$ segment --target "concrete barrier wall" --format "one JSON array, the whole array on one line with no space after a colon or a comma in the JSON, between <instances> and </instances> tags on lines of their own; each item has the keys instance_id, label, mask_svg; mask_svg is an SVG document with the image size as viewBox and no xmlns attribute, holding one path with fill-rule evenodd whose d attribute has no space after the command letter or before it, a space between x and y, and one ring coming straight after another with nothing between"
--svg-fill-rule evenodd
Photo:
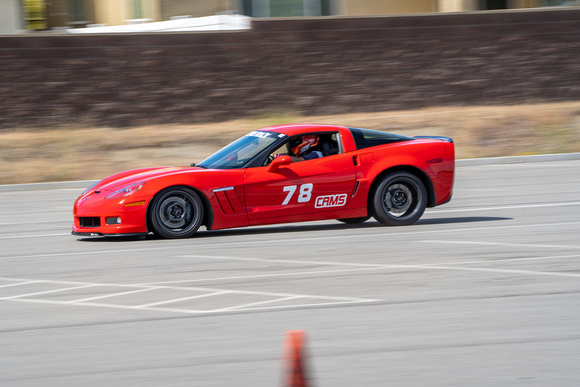
<instances>
[{"instance_id":1,"label":"concrete barrier wall","mask_svg":"<svg viewBox=\"0 0 580 387\"><path fill-rule=\"evenodd\" d=\"M311 114L376 111L446 105L489 104L575 100L580 99L580 10L566 9L382 17L255 20L251 32L175 33L127 35L53 35L0 36L0 128L50 126L73 122L81 124L121 126L177 122L184 123L220 120L275 111L294 111Z\"/></svg>"}]
</instances>

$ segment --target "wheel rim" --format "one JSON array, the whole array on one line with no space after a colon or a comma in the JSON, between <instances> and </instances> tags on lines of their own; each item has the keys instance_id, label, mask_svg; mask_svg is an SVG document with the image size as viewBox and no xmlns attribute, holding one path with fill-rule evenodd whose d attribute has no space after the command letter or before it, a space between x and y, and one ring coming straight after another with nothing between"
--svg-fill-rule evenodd
<instances>
[{"instance_id":1,"label":"wheel rim","mask_svg":"<svg viewBox=\"0 0 580 387\"><path fill-rule=\"evenodd\" d=\"M162 200L159 205L158 210L158 217L160 225L169 232L178 232L185 231L195 225L197 218L199 214L192 198L185 194L172 194L172 195Z\"/></svg>"},{"instance_id":2,"label":"wheel rim","mask_svg":"<svg viewBox=\"0 0 580 387\"><path fill-rule=\"evenodd\" d=\"M397 180L386 187L382 196L383 200L382 201L383 210L391 217L400 220L406 220L411 218L418 212L420 207L419 204L422 200L421 195L421 190L415 182L406 179L404 180Z\"/></svg>"}]
</instances>

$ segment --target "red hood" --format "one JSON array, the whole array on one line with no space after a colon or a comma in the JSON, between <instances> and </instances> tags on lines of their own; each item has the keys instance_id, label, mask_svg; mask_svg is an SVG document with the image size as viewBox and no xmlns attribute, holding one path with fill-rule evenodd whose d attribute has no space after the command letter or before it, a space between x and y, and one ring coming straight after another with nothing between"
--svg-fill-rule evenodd
<instances>
[{"instance_id":1,"label":"red hood","mask_svg":"<svg viewBox=\"0 0 580 387\"><path fill-rule=\"evenodd\" d=\"M140 169L122 172L108 177L102 180L93 187L92 190L107 191L115 191L133 183L144 182L155 178L178 174L186 172L190 173L194 171L205 170L200 167L165 167L163 168L154 168Z\"/></svg>"}]
</instances>

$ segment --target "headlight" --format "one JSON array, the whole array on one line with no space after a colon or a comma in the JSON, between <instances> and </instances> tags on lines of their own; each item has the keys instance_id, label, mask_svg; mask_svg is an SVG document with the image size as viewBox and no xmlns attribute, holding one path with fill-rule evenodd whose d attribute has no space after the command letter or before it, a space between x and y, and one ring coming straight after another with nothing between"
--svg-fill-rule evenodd
<instances>
[{"instance_id":1,"label":"headlight","mask_svg":"<svg viewBox=\"0 0 580 387\"><path fill-rule=\"evenodd\" d=\"M106 197L106 199L113 199L125 197L133 194L139 190L143 187L145 183L143 182L139 182L141 183L137 183L130 185L118 190L111 194Z\"/></svg>"}]
</instances>

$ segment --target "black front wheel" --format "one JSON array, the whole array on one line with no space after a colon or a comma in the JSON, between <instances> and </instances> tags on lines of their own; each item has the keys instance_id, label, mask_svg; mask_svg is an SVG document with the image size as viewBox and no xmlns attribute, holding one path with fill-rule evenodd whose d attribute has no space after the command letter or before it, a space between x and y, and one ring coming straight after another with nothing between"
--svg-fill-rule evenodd
<instances>
[{"instance_id":1,"label":"black front wheel","mask_svg":"<svg viewBox=\"0 0 580 387\"><path fill-rule=\"evenodd\" d=\"M197 193L191 189L186 187L172 187L164 190L159 193L154 197L150 210L150 219L153 232L160 237L167 238L185 238L193 236L202 223L204 214L204 208L201 199Z\"/></svg>"},{"instance_id":2,"label":"black front wheel","mask_svg":"<svg viewBox=\"0 0 580 387\"><path fill-rule=\"evenodd\" d=\"M421 217L425 210L427 201L427 194L423 182L416 176L407 172L394 172L384 177L377 186L371 198L371 205L372 213L376 220L383 224L395 226L414 224Z\"/></svg>"}]
</instances>

